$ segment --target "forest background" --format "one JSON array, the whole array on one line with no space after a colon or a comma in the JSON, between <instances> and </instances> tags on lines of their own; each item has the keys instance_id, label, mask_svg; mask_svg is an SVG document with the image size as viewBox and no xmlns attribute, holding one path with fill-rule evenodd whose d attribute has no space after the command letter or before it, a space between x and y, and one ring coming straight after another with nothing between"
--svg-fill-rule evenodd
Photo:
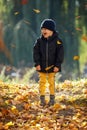
<instances>
[{"instance_id":1,"label":"forest background","mask_svg":"<svg viewBox=\"0 0 87 130\"><path fill-rule=\"evenodd\" d=\"M40 25L44 18L50 18L55 20L57 24L57 29L59 33L59 35L62 39L64 44L64 51L65 53L64 62L62 66L62 73L63 77L62 79L70 78L83 77L84 75L83 76L84 67L87 61L87 10L87 0L0 0L0 72L2 68L2 65L9 66L11 71L13 66L17 68L22 68L22 71L24 67L32 68L33 66L33 58L32 54L33 46L37 37L39 37L40 33ZM7 72L9 69L8 67Z\"/></svg>"},{"instance_id":2,"label":"forest background","mask_svg":"<svg viewBox=\"0 0 87 130\"><path fill-rule=\"evenodd\" d=\"M0 130L59 130L87 130L87 0L0 0ZM46 98L45 96L46 103L45 107L40 106L39 88L38 81L38 77L36 71L34 67L32 52L33 50L33 46L36 40L40 34L40 23L46 18L50 18L56 21L58 31L60 36L63 41L64 45L64 50L65 54L64 57L64 61L62 65L62 72L56 75L55 94L55 104L52 106L47 105L49 101L49 92L46 88ZM48 84L45 85L48 87ZM83 68L86 67L86 69Z\"/></svg>"}]
</instances>

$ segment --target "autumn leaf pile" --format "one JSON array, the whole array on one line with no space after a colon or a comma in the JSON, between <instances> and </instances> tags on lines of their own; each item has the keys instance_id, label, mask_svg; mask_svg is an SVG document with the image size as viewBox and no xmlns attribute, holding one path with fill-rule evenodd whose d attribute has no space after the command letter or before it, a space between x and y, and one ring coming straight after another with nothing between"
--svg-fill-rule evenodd
<instances>
[{"instance_id":1,"label":"autumn leaf pile","mask_svg":"<svg viewBox=\"0 0 87 130\"><path fill-rule=\"evenodd\" d=\"M32 84L28 85L20 84L10 84L0 81L0 130L87 130L87 80L81 79L83 80L76 81L72 81L66 80L62 83L56 84L56 93L55 98L56 102L54 106L45 106L43 109L43 107L39 105L39 99L38 84ZM49 100L49 93L47 90L46 95L46 104Z\"/></svg>"}]
</instances>

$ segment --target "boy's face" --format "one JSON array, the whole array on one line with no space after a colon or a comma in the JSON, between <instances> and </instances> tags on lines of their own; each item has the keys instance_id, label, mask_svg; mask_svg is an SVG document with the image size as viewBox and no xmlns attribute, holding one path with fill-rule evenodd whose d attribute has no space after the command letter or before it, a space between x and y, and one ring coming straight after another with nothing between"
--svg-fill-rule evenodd
<instances>
[{"instance_id":1,"label":"boy's face","mask_svg":"<svg viewBox=\"0 0 87 130\"><path fill-rule=\"evenodd\" d=\"M42 28L41 30L41 34L45 37L43 38L48 38L53 35L53 31L50 30L45 28Z\"/></svg>"}]
</instances>

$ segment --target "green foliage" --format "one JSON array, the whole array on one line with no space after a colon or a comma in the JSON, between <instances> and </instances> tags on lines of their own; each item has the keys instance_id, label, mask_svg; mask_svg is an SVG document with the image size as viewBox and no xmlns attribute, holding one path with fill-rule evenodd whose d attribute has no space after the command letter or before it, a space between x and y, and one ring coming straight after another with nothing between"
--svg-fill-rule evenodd
<instances>
[{"instance_id":1,"label":"green foliage","mask_svg":"<svg viewBox=\"0 0 87 130\"><path fill-rule=\"evenodd\" d=\"M69 1L65 0L63 2L64 10L66 11L64 11L67 15L68 11L68 2Z\"/></svg>"},{"instance_id":2,"label":"green foliage","mask_svg":"<svg viewBox=\"0 0 87 130\"><path fill-rule=\"evenodd\" d=\"M80 66L82 72L84 67L84 66L87 61L87 42L81 40L80 47Z\"/></svg>"},{"instance_id":3,"label":"green foliage","mask_svg":"<svg viewBox=\"0 0 87 130\"><path fill-rule=\"evenodd\" d=\"M35 82L31 80L31 78L35 72L36 71L35 68L30 68L28 69L27 67L25 75L23 76L22 83L29 84L27 83L33 82L33 83Z\"/></svg>"},{"instance_id":4,"label":"green foliage","mask_svg":"<svg viewBox=\"0 0 87 130\"><path fill-rule=\"evenodd\" d=\"M10 82L10 80L9 76L5 76L5 71L6 67L4 66L0 74L0 80L2 80L4 82Z\"/></svg>"},{"instance_id":5,"label":"green foliage","mask_svg":"<svg viewBox=\"0 0 87 130\"><path fill-rule=\"evenodd\" d=\"M0 19L2 19L3 20L5 24L9 22L10 16L9 18L11 10L13 6L13 4L12 0L0 0Z\"/></svg>"},{"instance_id":6,"label":"green foliage","mask_svg":"<svg viewBox=\"0 0 87 130\"><path fill-rule=\"evenodd\" d=\"M0 74L0 80L7 83L22 83L27 84L36 82L33 80L35 79L32 79L33 76L36 71L34 67L32 68L23 68L23 71L21 68L21 72L22 74L24 70L24 75L23 73L21 78L21 73L20 75L19 70L16 69L16 72L13 72L8 75L7 76L5 75L6 67L7 66L4 66ZM12 76L12 73L14 73L15 76Z\"/></svg>"}]
</instances>

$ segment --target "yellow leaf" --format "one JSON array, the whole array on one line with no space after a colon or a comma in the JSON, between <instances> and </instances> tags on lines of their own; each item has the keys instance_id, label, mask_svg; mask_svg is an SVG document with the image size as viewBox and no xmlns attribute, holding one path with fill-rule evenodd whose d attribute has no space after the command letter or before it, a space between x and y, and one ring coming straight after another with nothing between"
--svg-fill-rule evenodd
<instances>
[{"instance_id":1,"label":"yellow leaf","mask_svg":"<svg viewBox=\"0 0 87 130\"><path fill-rule=\"evenodd\" d=\"M24 23L29 24L31 23L27 20L25 18L24 21L23 19Z\"/></svg>"},{"instance_id":2,"label":"yellow leaf","mask_svg":"<svg viewBox=\"0 0 87 130\"><path fill-rule=\"evenodd\" d=\"M13 126L15 124L11 121L6 124L8 126Z\"/></svg>"},{"instance_id":3,"label":"yellow leaf","mask_svg":"<svg viewBox=\"0 0 87 130\"><path fill-rule=\"evenodd\" d=\"M40 13L40 10L36 9L34 9L32 10L36 13Z\"/></svg>"},{"instance_id":4,"label":"yellow leaf","mask_svg":"<svg viewBox=\"0 0 87 130\"><path fill-rule=\"evenodd\" d=\"M45 68L46 71L52 68L54 65L52 65L50 66Z\"/></svg>"},{"instance_id":5,"label":"yellow leaf","mask_svg":"<svg viewBox=\"0 0 87 130\"><path fill-rule=\"evenodd\" d=\"M77 31L82 31L81 28L76 28Z\"/></svg>"},{"instance_id":6,"label":"yellow leaf","mask_svg":"<svg viewBox=\"0 0 87 130\"><path fill-rule=\"evenodd\" d=\"M87 89L83 89L83 93L86 94L87 94Z\"/></svg>"},{"instance_id":7,"label":"yellow leaf","mask_svg":"<svg viewBox=\"0 0 87 130\"><path fill-rule=\"evenodd\" d=\"M18 115L19 112L17 108L15 107L17 106L12 106L11 110L13 114L14 113L16 115Z\"/></svg>"},{"instance_id":8,"label":"yellow leaf","mask_svg":"<svg viewBox=\"0 0 87 130\"><path fill-rule=\"evenodd\" d=\"M61 109L63 107L59 104L56 104L52 107L56 110Z\"/></svg>"},{"instance_id":9,"label":"yellow leaf","mask_svg":"<svg viewBox=\"0 0 87 130\"><path fill-rule=\"evenodd\" d=\"M9 100L6 100L5 103L7 105L9 105Z\"/></svg>"},{"instance_id":10,"label":"yellow leaf","mask_svg":"<svg viewBox=\"0 0 87 130\"><path fill-rule=\"evenodd\" d=\"M13 111L16 110L16 106L12 106L11 110Z\"/></svg>"},{"instance_id":11,"label":"yellow leaf","mask_svg":"<svg viewBox=\"0 0 87 130\"><path fill-rule=\"evenodd\" d=\"M36 120L31 120L30 124L34 126L36 125Z\"/></svg>"},{"instance_id":12,"label":"yellow leaf","mask_svg":"<svg viewBox=\"0 0 87 130\"><path fill-rule=\"evenodd\" d=\"M83 39L86 43L87 41L87 36L85 35L83 35L82 37L82 41Z\"/></svg>"},{"instance_id":13,"label":"yellow leaf","mask_svg":"<svg viewBox=\"0 0 87 130\"><path fill-rule=\"evenodd\" d=\"M10 122L6 123L4 127L6 129L7 129L11 126L14 126L14 124L11 120Z\"/></svg>"},{"instance_id":14,"label":"yellow leaf","mask_svg":"<svg viewBox=\"0 0 87 130\"><path fill-rule=\"evenodd\" d=\"M70 129L73 129L75 125L74 123L70 123L69 126Z\"/></svg>"},{"instance_id":15,"label":"yellow leaf","mask_svg":"<svg viewBox=\"0 0 87 130\"><path fill-rule=\"evenodd\" d=\"M57 43L58 44L62 44L62 42L58 40Z\"/></svg>"},{"instance_id":16,"label":"yellow leaf","mask_svg":"<svg viewBox=\"0 0 87 130\"><path fill-rule=\"evenodd\" d=\"M76 20L77 19L81 18L81 16L76 16Z\"/></svg>"},{"instance_id":17,"label":"yellow leaf","mask_svg":"<svg viewBox=\"0 0 87 130\"><path fill-rule=\"evenodd\" d=\"M87 122L85 121L83 122L82 122L81 126L83 127L87 126Z\"/></svg>"},{"instance_id":18,"label":"yellow leaf","mask_svg":"<svg viewBox=\"0 0 87 130\"><path fill-rule=\"evenodd\" d=\"M18 15L19 13L20 12L15 12L14 15Z\"/></svg>"},{"instance_id":19,"label":"yellow leaf","mask_svg":"<svg viewBox=\"0 0 87 130\"><path fill-rule=\"evenodd\" d=\"M74 55L73 60L79 60L80 57L79 56L75 56Z\"/></svg>"}]
</instances>

